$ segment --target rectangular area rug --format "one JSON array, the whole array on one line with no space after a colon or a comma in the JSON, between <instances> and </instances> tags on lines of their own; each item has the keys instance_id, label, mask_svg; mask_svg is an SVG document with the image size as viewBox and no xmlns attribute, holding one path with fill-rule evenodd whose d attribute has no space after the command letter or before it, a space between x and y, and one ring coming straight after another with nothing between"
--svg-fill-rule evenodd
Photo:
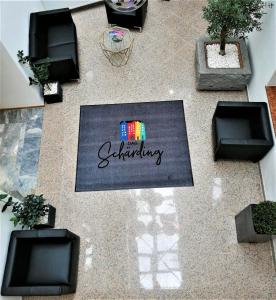
<instances>
[{"instance_id":1,"label":"rectangular area rug","mask_svg":"<svg viewBox=\"0 0 276 300\"><path fill-rule=\"evenodd\" d=\"M183 100L173 101L151 102L104 105L96 105L80 106L80 122L77 169L75 191L85 191L149 188L164 187L193 186L193 181L184 114Z\"/></svg>"}]
</instances>

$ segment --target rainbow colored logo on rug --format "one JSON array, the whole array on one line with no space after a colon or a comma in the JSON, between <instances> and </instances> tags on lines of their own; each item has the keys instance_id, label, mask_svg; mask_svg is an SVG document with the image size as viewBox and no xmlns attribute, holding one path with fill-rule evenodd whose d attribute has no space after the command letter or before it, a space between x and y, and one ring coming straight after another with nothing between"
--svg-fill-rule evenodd
<instances>
[{"instance_id":1,"label":"rainbow colored logo on rug","mask_svg":"<svg viewBox=\"0 0 276 300\"><path fill-rule=\"evenodd\" d=\"M133 120L131 121L121 121L120 124L120 140L123 141L145 141L146 139L146 131L145 124L142 122L138 120Z\"/></svg>"}]
</instances>

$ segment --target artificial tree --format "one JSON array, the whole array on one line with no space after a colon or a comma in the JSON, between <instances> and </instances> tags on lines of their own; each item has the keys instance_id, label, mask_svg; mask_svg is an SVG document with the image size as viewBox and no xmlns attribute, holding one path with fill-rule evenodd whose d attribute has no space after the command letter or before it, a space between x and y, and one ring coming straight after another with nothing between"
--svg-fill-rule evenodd
<instances>
[{"instance_id":1,"label":"artificial tree","mask_svg":"<svg viewBox=\"0 0 276 300\"><path fill-rule=\"evenodd\" d=\"M48 69L50 65L49 63L45 63L38 65L33 63L30 57L29 56L25 56L23 50L19 50L17 54L18 59L19 63L24 64L22 65L28 64L30 68L33 73L34 77L29 77L29 84L32 85L40 85L43 89L45 85L50 89L49 84L48 86L49 75L49 71Z\"/></svg>"},{"instance_id":2,"label":"artificial tree","mask_svg":"<svg viewBox=\"0 0 276 300\"><path fill-rule=\"evenodd\" d=\"M269 234L276 235L276 202L266 201L267 202L262 202L254 206L253 211L253 221L254 227L257 233L262 234Z\"/></svg>"},{"instance_id":3,"label":"artificial tree","mask_svg":"<svg viewBox=\"0 0 276 300\"><path fill-rule=\"evenodd\" d=\"M14 216L9 220L13 222L14 226L21 225L23 230L24 226L31 229L37 225L41 217L44 217L49 211L49 205L45 203L45 198L41 195L28 195L21 201L14 201L12 197L5 194L0 194L0 201L5 203L4 204L1 212L5 212L8 207L12 207L12 212Z\"/></svg>"},{"instance_id":4,"label":"artificial tree","mask_svg":"<svg viewBox=\"0 0 276 300\"><path fill-rule=\"evenodd\" d=\"M255 29L259 31L261 30L261 23L260 19L262 18L264 11L263 13L264 4L262 0L208 0L207 6L203 8L203 17L209 24L207 31L211 38L220 40L220 50L219 54L223 56L226 54L225 50L227 38L237 38L246 37L246 34L251 32Z\"/></svg>"},{"instance_id":5,"label":"artificial tree","mask_svg":"<svg viewBox=\"0 0 276 300\"><path fill-rule=\"evenodd\" d=\"M235 221L236 225L237 235L238 242L244 242L255 243L266 242L271 240L272 235L276 235L276 202L267 201L256 204L251 204L244 208L239 214L235 216Z\"/></svg>"}]
</instances>

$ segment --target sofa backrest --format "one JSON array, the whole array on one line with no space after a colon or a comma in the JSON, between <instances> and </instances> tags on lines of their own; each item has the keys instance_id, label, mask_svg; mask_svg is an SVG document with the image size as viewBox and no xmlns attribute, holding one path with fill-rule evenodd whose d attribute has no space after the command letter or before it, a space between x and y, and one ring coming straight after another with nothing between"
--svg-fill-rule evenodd
<instances>
[{"instance_id":1,"label":"sofa backrest","mask_svg":"<svg viewBox=\"0 0 276 300\"><path fill-rule=\"evenodd\" d=\"M48 36L47 29L47 24L43 22L42 17L41 19L37 13L33 13L30 15L29 40L29 56L34 60L35 60L47 57L47 46L48 42L47 40Z\"/></svg>"}]
</instances>

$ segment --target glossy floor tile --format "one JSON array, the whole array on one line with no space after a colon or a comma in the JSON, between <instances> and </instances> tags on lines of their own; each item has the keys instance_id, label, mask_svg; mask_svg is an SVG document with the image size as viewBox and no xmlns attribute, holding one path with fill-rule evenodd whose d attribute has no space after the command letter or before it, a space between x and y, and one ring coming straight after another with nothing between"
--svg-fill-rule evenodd
<instances>
[{"instance_id":1,"label":"glossy floor tile","mask_svg":"<svg viewBox=\"0 0 276 300\"><path fill-rule=\"evenodd\" d=\"M57 227L70 229L81 237L81 246L77 294L59 297L33 297L28 299L124 299L137 298L150 299L154 298L169 299L276 299L275 271L270 243L253 245L237 243L234 216L247 205L263 200L261 181L258 164L247 162L214 162L212 155L211 120L217 101L222 100L246 101L246 92L196 92L195 87L194 54L196 37L205 34L206 23L201 20L201 8L205 1L198 0L174 0L168 1L150 0L146 24L142 33L133 32L135 40L133 52L127 65L120 68L112 67L101 51L98 42L99 35L107 26L104 6L73 13L73 17L77 27L81 76L80 82L65 84L63 103L47 105L44 112L43 132L39 166L38 192L43 193L57 209ZM171 100L184 100L186 122L195 187L149 189L78 193L74 191L75 185L80 105Z\"/></svg>"}]
</instances>

